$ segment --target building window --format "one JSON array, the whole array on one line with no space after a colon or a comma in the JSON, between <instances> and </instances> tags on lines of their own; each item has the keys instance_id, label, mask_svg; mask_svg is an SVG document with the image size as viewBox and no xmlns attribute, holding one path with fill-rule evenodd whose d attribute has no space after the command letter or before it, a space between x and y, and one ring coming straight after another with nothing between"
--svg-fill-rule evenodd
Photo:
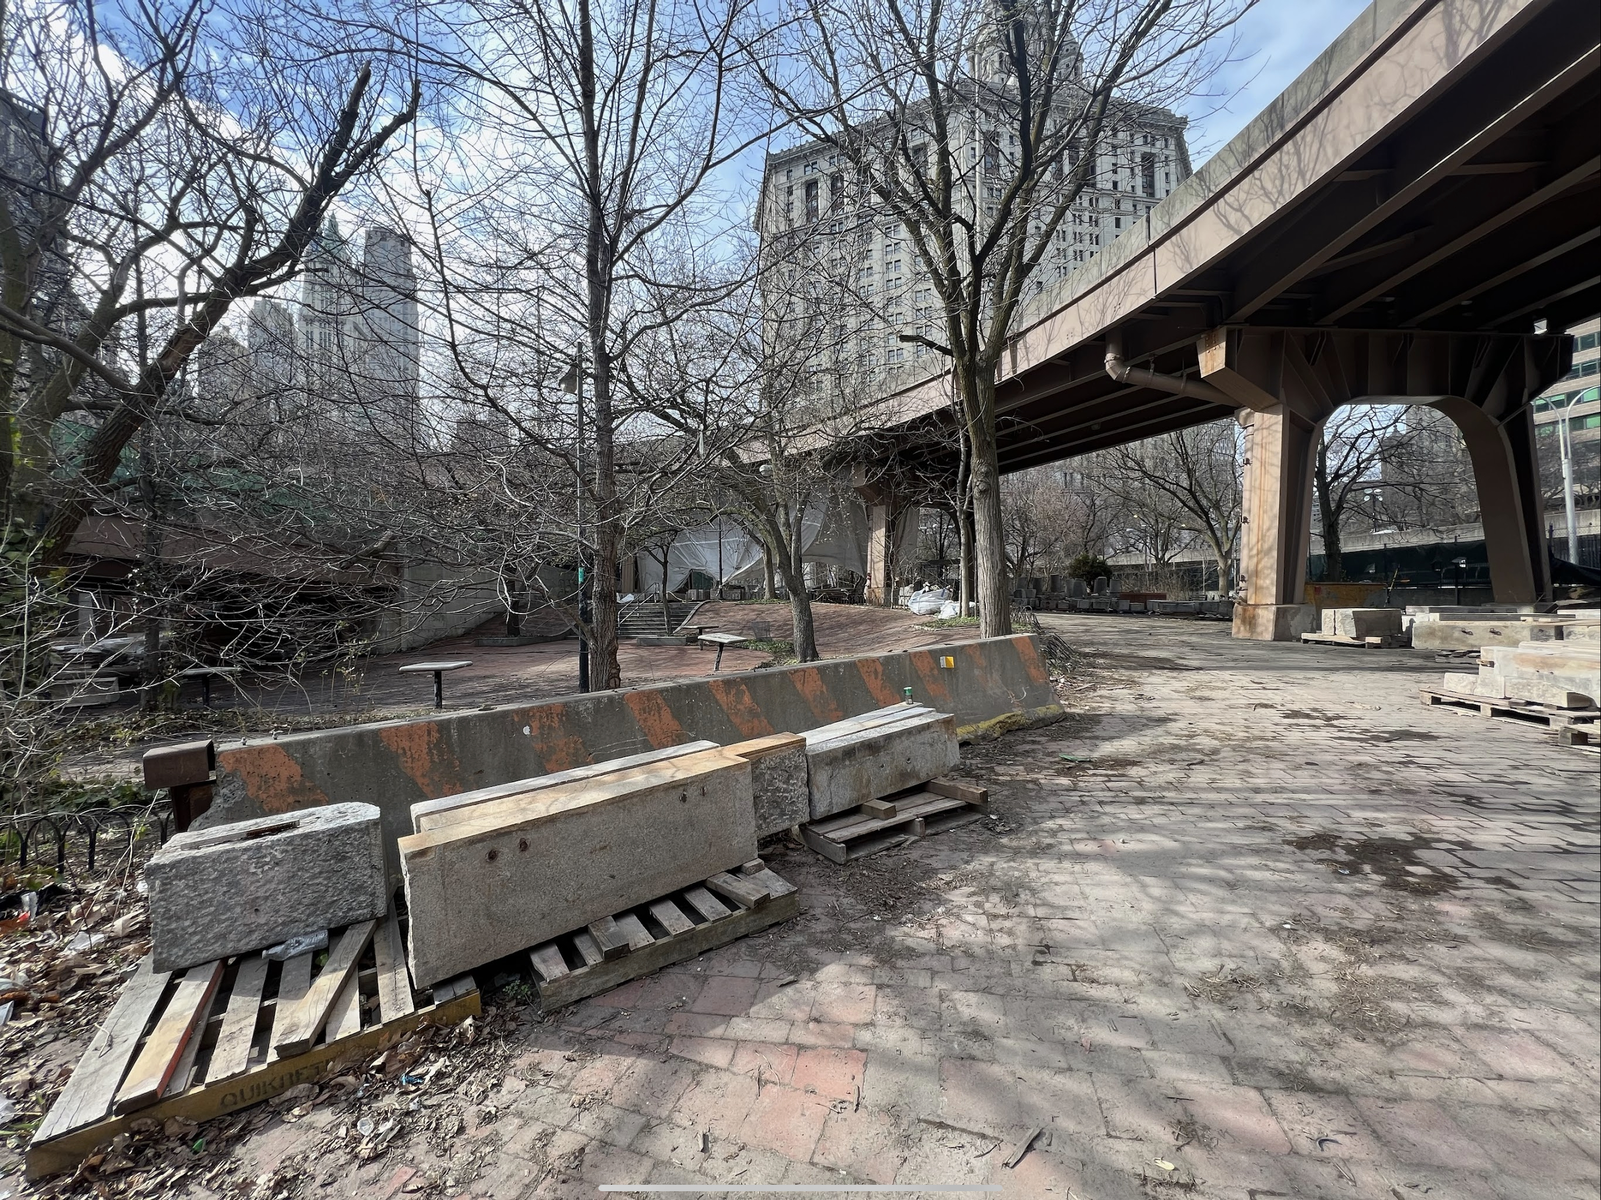
<instances>
[{"instance_id":1,"label":"building window","mask_svg":"<svg viewBox=\"0 0 1601 1200\"><path fill-rule=\"evenodd\" d=\"M1000 150L998 134L991 132L987 132L983 135L984 141L984 167L986 171L998 171L1000 166Z\"/></svg>"},{"instance_id":2,"label":"building window","mask_svg":"<svg viewBox=\"0 0 1601 1200\"><path fill-rule=\"evenodd\" d=\"M1151 153L1144 153L1141 159L1141 184L1142 194L1148 197L1154 197L1156 193L1156 156Z\"/></svg>"},{"instance_id":3,"label":"building window","mask_svg":"<svg viewBox=\"0 0 1601 1200\"><path fill-rule=\"evenodd\" d=\"M806 182L805 191L806 219L810 221L816 221L819 217L819 194L818 181L814 179Z\"/></svg>"},{"instance_id":4,"label":"building window","mask_svg":"<svg viewBox=\"0 0 1601 1200\"><path fill-rule=\"evenodd\" d=\"M844 206L844 187L842 174L835 172L830 178L830 206L832 212L839 212Z\"/></svg>"}]
</instances>

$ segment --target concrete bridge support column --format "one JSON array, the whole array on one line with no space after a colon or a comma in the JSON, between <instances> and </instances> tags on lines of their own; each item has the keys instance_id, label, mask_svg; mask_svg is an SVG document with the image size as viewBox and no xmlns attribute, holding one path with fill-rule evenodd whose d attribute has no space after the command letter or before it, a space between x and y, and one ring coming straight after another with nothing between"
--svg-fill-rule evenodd
<instances>
[{"instance_id":1,"label":"concrete bridge support column","mask_svg":"<svg viewBox=\"0 0 1601 1200\"><path fill-rule=\"evenodd\" d=\"M1462 433L1471 460L1484 534L1494 597L1497 603L1526 604L1551 597L1552 588L1531 407L1524 404L1499 422L1479 406L1457 397L1444 397L1431 404L1450 417Z\"/></svg>"},{"instance_id":2,"label":"concrete bridge support column","mask_svg":"<svg viewBox=\"0 0 1601 1200\"><path fill-rule=\"evenodd\" d=\"M1313 467L1322 423L1297 412L1290 404L1280 403L1258 410L1242 407L1237 416L1246 433L1241 542L1241 582L1244 592L1243 602L1235 603L1233 636L1257 640L1294 640L1315 629L1316 611L1303 603L1313 498Z\"/></svg>"},{"instance_id":3,"label":"concrete bridge support column","mask_svg":"<svg viewBox=\"0 0 1601 1200\"><path fill-rule=\"evenodd\" d=\"M1300 361L1282 333L1245 337L1240 330L1218 329L1202 338L1198 346L1201 375L1225 397L1240 405L1236 416L1246 433L1241 541L1241 584L1244 594L1234 607L1233 636L1257 640L1294 640L1315 629L1316 610L1304 602L1313 492L1313 473L1322 424L1335 405L1296 368Z\"/></svg>"}]
</instances>

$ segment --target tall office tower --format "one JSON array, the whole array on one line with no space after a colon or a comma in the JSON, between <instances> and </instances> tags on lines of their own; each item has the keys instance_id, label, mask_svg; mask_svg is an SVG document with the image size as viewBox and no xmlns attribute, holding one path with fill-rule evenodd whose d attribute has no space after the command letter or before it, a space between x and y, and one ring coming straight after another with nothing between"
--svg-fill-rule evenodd
<instances>
[{"instance_id":1,"label":"tall office tower","mask_svg":"<svg viewBox=\"0 0 1601 1200\"><path fill-rule=\"evenodd\" d=\"M832 363L814 373L811 390L821 395L841 389L857 395L881 394L939 370L936 356L923 345L901 340L917 334L939 344L946 338L938 298L900 224L858 181L847 158L822 142L807 142L768 156L757 223L765 260L774 268L763 275L770 330L779 322L807 324ZM1162 108L1114 102L1088 181L1057 230L1032 279L1036 293L1050 288L1136 223L1190 174L1184 118ZM1013 176L1019 150L996 101L1015 85L992 28L974 41L947 152L960 206L983 222ZM934 151L913 110L900 128L863 129L863 138L893 146L906 139L905 153L915 164ZM1073 88L1080 74L1078 55L1069 57L1064 105L1070 118L1083 101ZM1070 148L1064 169L1077 167L1084 149Z\"/></svg>"},{"instance_id":2,"label":"tall office tower","mask_svg":"<svg viewBox=\"0 0 1601 1200\"><path fill-rule=\"evenodd\" d=\"M410 241L401 233L382 225L367 229L360 272L362 289L360 310L363 323L364 355L363 381L367 390L366 407L373 420L384 422L383 428L403 446L412 446L417 441L420 363L420 336L416 278L412 265Z\"/></svg>"},{"instance_id":3,"label":"tall office tower","mask_svg":"<svg viewBox=\"0 0 1601 1200\"><path fill-rule=\"evenodd\" d=\"M350 406L357 402L363 344L360 316L361 282L353 262L350 244L340 231L336 218L330 217L325 229L317 235L305 255L300 310L296 324L301 387L305 388L307 404L312 412L341 421L351 420Z\"/></svg>"}]
</instances>

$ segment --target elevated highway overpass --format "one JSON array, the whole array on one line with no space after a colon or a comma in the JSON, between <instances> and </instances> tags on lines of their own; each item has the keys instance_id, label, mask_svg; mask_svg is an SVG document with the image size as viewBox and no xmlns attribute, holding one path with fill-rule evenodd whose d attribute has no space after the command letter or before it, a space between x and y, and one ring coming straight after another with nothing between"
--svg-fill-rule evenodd
<instances>
[{"instance_id":1,"label":"elevated highway overpass","mask_svg":"<svg viewBox=\"0 0 1601 1200\"><path fill-rule=\"evenodd\" d=\"M1321 424L1338 406L1352 403L1431 404L1463 431L1474 468L1497 600L1527 603L1551 591L1529 401L1568 370L1572 346L1561 330L1601 308L1601 7L1592 0L1376 0L1279 98L1137 226L1038 300L1008 350L997 399L1002 470L1016 470L1234 415L1247 430L1241 604L1237 606L1237 636L1293 638L1310 618L1302 603L1312 501L1312 470ZM948 382L935 377L890 397L899 421L932 419L949 404Z\"/></svg>"}]
</instances>

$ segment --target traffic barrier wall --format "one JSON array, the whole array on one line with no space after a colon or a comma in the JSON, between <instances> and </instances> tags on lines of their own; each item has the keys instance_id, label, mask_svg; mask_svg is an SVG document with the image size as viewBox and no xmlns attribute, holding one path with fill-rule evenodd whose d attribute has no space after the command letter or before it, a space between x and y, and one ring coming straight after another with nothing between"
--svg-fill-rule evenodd
<instances>
[{"instance_id":1,"label":"traffic barrier wall","mask_svg":"<svg viewBox=\"0 0 1601 1200\"><path fill-rule=\"evenodd\" d=\"M917 702L953 714L964 740L1060 717L1036 637L1017 635L938 647L728 674L674 684L583 694L530 704L516 704L218 745L216 799L198 825L209 825L333 803L364 802L380 807L392 867L395 840L410 833L412 803L698 739L727 744L779 732L796 733L901 701L908 686Z\"/></svg>"}]
</instances>

